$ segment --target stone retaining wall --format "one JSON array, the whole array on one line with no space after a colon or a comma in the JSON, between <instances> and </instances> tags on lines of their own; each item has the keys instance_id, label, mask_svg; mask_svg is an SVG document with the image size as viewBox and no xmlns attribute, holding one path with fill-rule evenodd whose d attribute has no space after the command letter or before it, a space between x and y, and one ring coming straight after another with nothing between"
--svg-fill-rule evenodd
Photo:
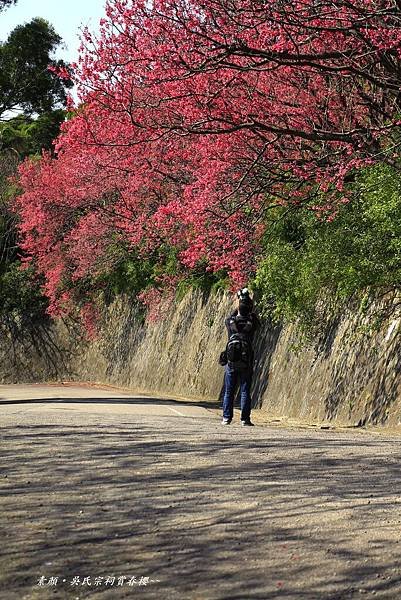
<instances>
[{"instance_id":1,"label":"stone retaining wall","mask_svg":"<svg viewBox=\"0 0 401 600\"><path fill-rule=\"evenodd\" d=\"M144 325L129 299L122 298L106 309L100 338L88 343L80 339L76 331L65 323L44 327L39 336L27 336L19 340L3 339L0 349L0 379L3 383L68 380L104 383L155 393L180 395L213 400L219 399L224 371L217 363L217 359L226 342L224 319L232 308L231 300L221 293L208 297L194 292L187 294L179 304L168 311L158 323ZM374 423L393 427L401 421L401 406L400 371L401 353L400 318L387 299L388 315L377 329L369 331L378 307L374 304L363 319L355 312L350 311L341 318L327 325L316 340L308 346L302 346L300 330L294 325L283 327L265 323L256 340L257 352L253 393L254 405L260 407L274 417L291 418L306 422L320 423L330 421L340 424L353 425Z\"/></svg>"}]
</instances>

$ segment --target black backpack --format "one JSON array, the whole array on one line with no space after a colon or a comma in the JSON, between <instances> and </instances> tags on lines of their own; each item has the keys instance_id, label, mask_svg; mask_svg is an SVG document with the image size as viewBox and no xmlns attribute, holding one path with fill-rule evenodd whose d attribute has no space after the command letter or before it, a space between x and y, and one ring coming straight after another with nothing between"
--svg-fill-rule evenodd
<instances>
[{"instance_id":1,"label":"black backpack","mask_svg":"<svg viewBox=\"0 0 401 600\"><path fill-rule=\"evenodd\" d=\"M233 332L230 336L226 349L227 361L229 367L236 371L243 371L247 369L251 366L252 358L252 348L247 334L252 330L252 321L242 317L238 316L232 318L230 322L230 328Z\"/></svg>"}]
</instances>

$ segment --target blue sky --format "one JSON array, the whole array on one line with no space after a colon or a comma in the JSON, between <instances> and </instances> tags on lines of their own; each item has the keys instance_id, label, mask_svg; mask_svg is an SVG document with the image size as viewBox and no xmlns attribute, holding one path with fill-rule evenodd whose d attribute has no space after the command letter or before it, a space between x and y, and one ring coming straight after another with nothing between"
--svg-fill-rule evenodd
<instances>
[{"instance_id":1,"label":"blue sky","mask_svg":"<svg viewBox=\"0 0 401 600\"><path fill-rule=\"evenodd\" d=\"M67 49L60 49L56 56L70 62L76 61L79 44L79 31L81 27L88 26L91 31L96 32L100 18L104 15L104 7L106 0L18 0L16 5L9 8L0 13L0 41L4 41L15 26L28 22L34 17L42 17L51 23L56 31L62 37Z\"/></svg>"}]
</instances>

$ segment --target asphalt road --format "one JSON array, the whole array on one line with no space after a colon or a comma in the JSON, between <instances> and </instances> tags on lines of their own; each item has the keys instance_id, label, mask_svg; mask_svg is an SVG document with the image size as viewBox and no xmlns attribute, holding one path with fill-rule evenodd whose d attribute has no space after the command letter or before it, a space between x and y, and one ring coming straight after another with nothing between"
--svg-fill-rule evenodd
<instances>
[{"instance_id":1,"label":"asphalt road","mask_svg":"<svg viewBox=\"0 0 401 600\"><path fill-rule=\"evenodd\" d=\"M190 600L304 599L333 600L375 598L401 600L401 505L400 438L356 431L325 431L266 425L242 429L237 421L227 427L220 425L220 413L205 404L182 400L145 398L110 389L73 386L0 386L0 597L9 600L63 598Z\"/></svg>"}]
</instances>

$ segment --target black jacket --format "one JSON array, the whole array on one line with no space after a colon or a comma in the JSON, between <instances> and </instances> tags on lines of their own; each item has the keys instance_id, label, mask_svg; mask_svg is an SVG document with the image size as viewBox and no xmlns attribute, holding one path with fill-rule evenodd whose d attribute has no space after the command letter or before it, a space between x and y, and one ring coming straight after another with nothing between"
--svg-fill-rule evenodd
<instances>
[{"instance_id":1,"label":"black jacket","mask_svg":"<svg viewBox=\"0 0 401 600\"><path fill-rule=\"evenodd\" d=\"M227 330L228 336L228 340L235 333L243 333L247 338L251 344L252 344L255 333L260 326L260 322L257 316L254 312L245 317L241 317L236 309L230 316L226 318L225 323Z\"/></svg>"}]
</instances>

